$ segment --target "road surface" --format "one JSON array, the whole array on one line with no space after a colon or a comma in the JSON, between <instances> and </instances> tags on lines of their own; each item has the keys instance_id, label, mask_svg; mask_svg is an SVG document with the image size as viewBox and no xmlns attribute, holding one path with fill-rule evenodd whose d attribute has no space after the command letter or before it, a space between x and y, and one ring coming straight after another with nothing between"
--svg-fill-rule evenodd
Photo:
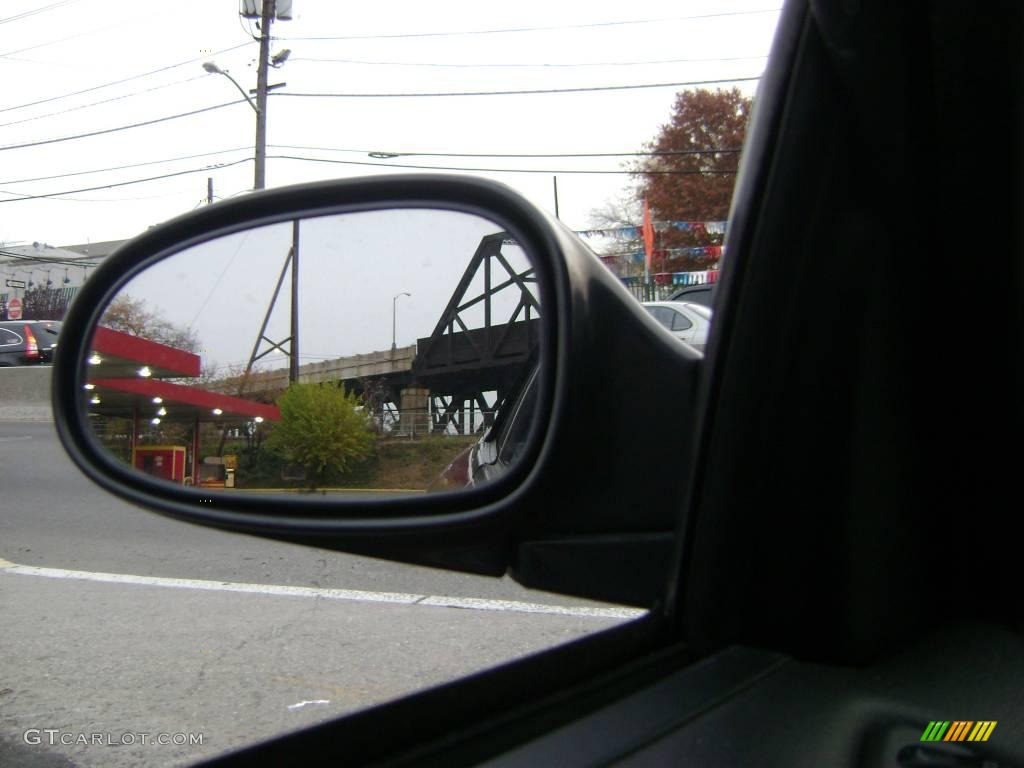
<instances>
[{"instance_id":1,"label":"road surface","mask_svg":"<svg viewBox=\"0 0 1024 768\"><path fill-rule=\"evenodd\" d=\"M612 626L636 614L616 607L525 590L509 580L469 576L278 543L188 525L140 510L113 497L86 480L64 455L50 423L0 422L0 604L3 610L4 640L0 647L0 766L117 766L185 764L415 691Z\"/></svg>"}]
</instances>

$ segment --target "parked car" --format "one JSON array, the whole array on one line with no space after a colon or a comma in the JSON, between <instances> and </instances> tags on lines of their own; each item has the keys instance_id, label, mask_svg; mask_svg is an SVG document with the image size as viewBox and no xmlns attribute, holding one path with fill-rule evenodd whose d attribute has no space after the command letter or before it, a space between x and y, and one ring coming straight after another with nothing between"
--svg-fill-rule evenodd
<instances>
[{"instance_id":1,"label":"parked car","mask_svg":"<svg viewBox=\"0 0 1024 768\"><path fill-rule=\"evenodd\" d=\"M1020 57L1024 3L828 3L787 0L758 95L735 192L714 325L704 357L660 333L620 282L562 225L505 188L476 179L397 175L270 190L212 205L144 233L98 268L73 304L53 386L57 429L72 459L96 482L115 494L178 520L275 539L498 577L507 574L529 587L647 607L646 617L492 669L223 756L212 765L651 766L1024 766L1024 603L1021 592L1017 439L1024 429L1024 288L1020 226L1024 113L1013 94L1024 89ZM372 501L223 495L208 504L199 489L162 486L106 458L87 430L81 393L89 335L104 305L127 280L180 245L302 215L411 205L471 211L501 222L534 260L544 331L533 426L520 462L492 484L467 491ZM936 330L936 318L948 316L948 294L973 258L985 263L986 291L960 291L959 313L972 319ZM999 172L985 174L978 148L988 148Z\"/></svg>"},{"instance_id":2,"label":"parked car","mask_svg":"<svg viewBox=\"0 0 1024 768\"><path fill-rule=\"evenodd\" d=\"M664 327L680 340L701 351L705 348L711 325L712 311L709 307L700 304L678 301L643 302L648 312Z\"/></svg>"},{"instance_id":3,"label":"parked car","mask_svg":"<svg viewBox=\"0 0 1024 768\"><path fill-rule=\"evenodd\" d=\"M0 367L46 364L52 364L62 324L58 321L26 321L0 321Z\"/></svg>"},{"instance_id":4,"label":"parked car","mask_svg":"<svg viewBox=\"0 0 1024 768\"><path fill-rule=\"evenodd\" d=\"M494 422L477 442L460 453L445 469L430 490L437 491L473 486L494 481L504 474L518 461L525 446L533 420L536 404L538 367L531 366L519 385L514 388L499 406Z\"/></svg>"},{"instance_id":5,"label":"parked car","mask_svg":"<svg viewBox=\"0 0 1024 768\"><path fill-rule=\"evenodd\" d=\"M681 301L698 304L713 308L716 294L717 282L707 283L685 286L673 292L667 296L666 301Z\"/></svg>"}]
</instances>

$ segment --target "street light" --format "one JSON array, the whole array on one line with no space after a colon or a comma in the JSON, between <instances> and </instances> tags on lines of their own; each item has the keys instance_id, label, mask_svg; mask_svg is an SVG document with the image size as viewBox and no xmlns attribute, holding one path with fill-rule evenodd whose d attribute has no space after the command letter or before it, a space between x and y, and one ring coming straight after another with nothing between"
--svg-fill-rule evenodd
<instances>
[{"instance_id":1,"label":"street light","mask_svg":"<svg viewBox=\"0 0 1024 768\"><path fill-rule=\"evenodd\" d=\"M396 303L398 298L403 296L411 297L412 294L408 292L400 292L393 297L393 322L392 352L396 352Z\"/></svg>"},{"instance_id":2,"label":"street light","mask_svg":"<svg viewBox=\"0 0 1024 768\"><path fill-rule=\"evenodd\" d=\"M221 74L231 81L258 115L260 110L243 88L227 71L221 69L213 62L208 61L202 64L203 69L208 73L215 74Z\"/></svg>"},{"instance_id":3,"label":"street light","mask_svg":"<svg viewBox=\"0 0 1024 768\"><path fill-rule=\"evenodd\" d=\"M256 129L254 163L254 189L259 190L265 188L266 132L267 92L272 88L283 86L284 83L267 86L267 58L269 42L267 35L263 34L261 38L260 60L255 102L236 80L227 72L211 61L205 62L201 65L205 71L212 74L220 74L228 78L243 96L256 114ZM275 56L275 68L282 66L290 53L286 49ZM268 8L273 5L268 2ZM268 25L264 23L264 30Z\"/></svg>"}]
</instances>

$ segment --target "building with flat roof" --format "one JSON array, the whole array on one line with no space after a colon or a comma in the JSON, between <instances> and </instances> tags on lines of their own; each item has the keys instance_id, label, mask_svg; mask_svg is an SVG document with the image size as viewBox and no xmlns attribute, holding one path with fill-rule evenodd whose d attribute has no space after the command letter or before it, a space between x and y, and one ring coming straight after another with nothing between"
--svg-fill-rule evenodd
<instances>
[{"instance_id":1,"label":"building with flat roof","mask_svg":"<svg viewBox=\"0 0 1024 768\"><path fill-rule=\"evenodd\" d=\"M38 241L28 244L11 245L0 243L0 319L5 319L7 304L13 297L26 302L26 310L40 319L60 319L65 309L93 269L99 265L126 240L118 240L57 247Z\"/></svg>"}]
</instances>

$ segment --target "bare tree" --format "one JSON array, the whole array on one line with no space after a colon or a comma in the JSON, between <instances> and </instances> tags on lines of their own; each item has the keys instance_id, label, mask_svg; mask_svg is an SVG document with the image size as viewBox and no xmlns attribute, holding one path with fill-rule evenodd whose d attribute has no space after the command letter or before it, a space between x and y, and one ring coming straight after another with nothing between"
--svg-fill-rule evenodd
<instances>
[{"instance_id":1,"label":"bare tree","mask_svg":"<svg viewBox=\"0 0 1024 768\"><path fill-rule=\"evenodd\" d=\"M147 309L144 301L123 292L108 305L100 324L117 331L191 352L197 352L200 348L200 342L195 332L191 328L175 325L158 313Z\"/></svg>"},{"instance_id":2,"label":"bare tree","mask_svg":"<svg viewBox=\"0 0 1024 768\"><path fill-rule=\"evenodd\" d=\"M622 192L615 198L592 210L589 216L589 225L592 229L611 230L619 230L625 228L638 228L642 222L642 207L632 190ZM642 267L634 256L644 248L638 233L637 237L608 237L600 240L592 239L590 244L610 268L619 275L626 276L642 272Z\"/></svg>"}]
</instances>

